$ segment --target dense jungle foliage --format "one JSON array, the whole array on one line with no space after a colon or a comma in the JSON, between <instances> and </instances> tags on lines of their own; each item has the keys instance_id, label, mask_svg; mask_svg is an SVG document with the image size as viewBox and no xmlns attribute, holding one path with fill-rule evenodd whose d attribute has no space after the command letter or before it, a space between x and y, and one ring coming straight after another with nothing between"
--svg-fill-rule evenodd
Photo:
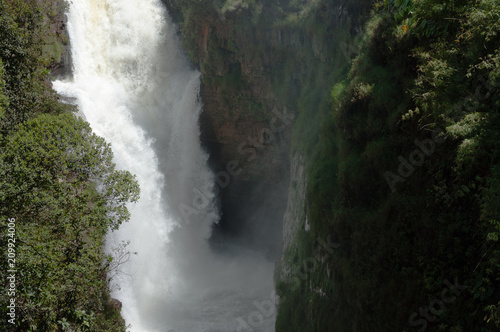
<instances>
[{"instance_id":1,"label":"dense jungle foliage","mask_svg":"<svg viewBox=\"0 0 500 332\"><path fill-rule=\"evenodd\" d=\"M55 40L54 33L48 26L53 15L54 3L31 0L0 0L0 220L0 246L2 250L0 269L3 290L1 297L2 316L0 331L125 331L124 321L109 297L106 273L114 265L113 258L104 254L104 236L109 228L115 229L129 217L125 203L138 200L139 188L133 176L128 172L116 170L112 158L111 148L103 139L93 134L89 125L74 115L71 107L60 102L58 97L50 87L49 68L57 56L47 51L47 45ZM12 298L15 305L15 317L6 313L12 314Z\"/></svg>"},{"instance_id":2,"label":"dense jungle foliage","mask_svg":"<svg viewBox=\"0 0 500 332\"><path fill-rule=\"evenodd\" d=\"M310 231L299 231L295 248L287 255L297 265L297 275L307 274L299 283L279 282L278 287L284 298L279 307L276 331L500 331L500 249L498 245L500 227L500 98L500 3L496 1L393 0L375 2L372 14L365 28L363 42L347 77L333 87L331 110L321 113L321 132L302 151L309 156L307 207ZM317 239L328 233L339 248L327 252L319 250ZM306 268L311 256L319 264L318 268Z\"/></svg>"}]
</instances>

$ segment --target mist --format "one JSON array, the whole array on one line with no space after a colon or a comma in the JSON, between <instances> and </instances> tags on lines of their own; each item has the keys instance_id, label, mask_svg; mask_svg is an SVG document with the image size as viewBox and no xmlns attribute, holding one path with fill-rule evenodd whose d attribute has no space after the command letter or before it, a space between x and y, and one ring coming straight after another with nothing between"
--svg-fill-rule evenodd
<instances>
[{"instance_id":1,"label":"mist","mask_svg":"<svg viewBox=\"0 0 500 332\"><path fill-rule=\"evenodd\" d=\"M133 331L219 332L240 331L274 332L275 311L272 275L275 261L281 249L281 220L285 183L254 186L232 180L231 185L223 190L217 186L214 176L215 166L209 167L209 156L200 141L199 116L203 108L199 98L200 74L191 68L181 49L176 30L161 2L153 0L73 0L69 6L68 21L73 63L73 79L54 82L55 89L63 96L75 99L79 110L97 134L104 137L112 146L117 167L135 173L141 187L141 200L129 206L131 219L107 237L107 251L119 261L108 276L113 296L123 303L122 315Z\"/></svg>"}]
</instances>

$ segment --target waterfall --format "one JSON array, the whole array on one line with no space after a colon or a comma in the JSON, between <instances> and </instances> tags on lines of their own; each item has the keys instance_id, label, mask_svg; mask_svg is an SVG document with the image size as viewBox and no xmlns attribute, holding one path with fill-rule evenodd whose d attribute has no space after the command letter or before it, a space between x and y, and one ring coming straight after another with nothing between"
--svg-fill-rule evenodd
<instances>
[{"instance_id":1,"label":"waterfall","mask_svg":"<svg viewBox=\"0 0 500 332\"><path fill-rule=\"evenodd\" d=\"M200 146L198 120L202 107L199 99L200 73L191 69L181 50L175 28L160 0L70 0L68 14L68 30L70 35L73 64L73 79L54 81L54 88L62 95L75 98L80 114L89 122L95 133L103 137L111 144L117 166L136 175L141 188L141 198L137 203L129 205L130 221L108 235L106 251L116 257L114 270L110 272L112 296L123 302L122 315L133 331L219 332L240 331L274 331L274 308L272 304L272 264L258 255L235 248L229 255L213 254L206 240L210 237L211 227L219 218L215 204L216 190L213 174L207 166L207 155Z\"/></svg>"}]
</instances>

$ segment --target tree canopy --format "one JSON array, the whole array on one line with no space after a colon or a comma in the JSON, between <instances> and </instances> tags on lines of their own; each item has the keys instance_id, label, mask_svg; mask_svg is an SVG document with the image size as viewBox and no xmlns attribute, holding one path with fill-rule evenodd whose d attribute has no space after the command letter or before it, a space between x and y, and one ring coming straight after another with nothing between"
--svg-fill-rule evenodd
<instances>
[{"instance_id":1,"label":"tree canopy","mask_svg":"<svg viewBox=\"0 0 500 332\"><path fill-rule=\"evenodd\" d=\"M50 87L49 78L50 54L43 55L42 48L45 39L52 39L55 32L45 27L51 15L46 11L55 4L29 0L0 1L0 221L0 245L3 257L0 261L0 278L7 291L0 296L1 312L10 312L11 300L15 305L15 319L9 322L4 315L0 324L1 331L125 331L125 323L110 299L106 276L114 258L104 253L105 236L108 230L117 228L130 217L126 205L139 199L139 186L133 175L128 172L116 169L110 145L93 133L88 123L73 114L73 107L60 102L58 96Z\"/></svg>"}]
</instances>

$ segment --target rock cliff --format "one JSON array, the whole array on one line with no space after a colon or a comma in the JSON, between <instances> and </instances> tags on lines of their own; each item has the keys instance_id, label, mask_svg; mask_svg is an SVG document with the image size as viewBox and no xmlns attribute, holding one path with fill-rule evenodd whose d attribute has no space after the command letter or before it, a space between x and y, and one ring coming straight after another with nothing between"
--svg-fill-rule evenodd
<instances>
[{"instance_id":1,"label":"rock cliff","mask_svg":"<svg viewBox=\"0 0 500 332\"><path fill-rule=\"evenodd\" d=\"M66 0L55 0L47 1L37 0L43 11L44 22L43 23L45 30L42 34L43 43L42 52L43 52L42 56L48 60L52 77L60 77L70 74L71 70L71 56L67 26L67 19L65 14L66 6Z\"/></svg>"},{"instance_id":2,"label":"rock cliff","mask_svg":"<svg viewBox=\"0 0 500 332\"><path fill-rule=\"evenodd\" d=\"M263 247L271 253L270 258L276 261L275 280L279 294L283 294L281 285L292 284L298 287L305 283L311 293L303 296L319 296L325 301L329 301L328 287L320 288L296 273L302 262L295 259L303 246L309 246L309 241L303 241L304 233L309 234L308 209L308 162L314 153L313 148L318 142L320 129L331 108L331 88L346 77L350 61L357 54L357 47L362 37L361 30L363 19L370 10L369 1L235 1L229 0L220 2L164 0L174 20L178 23L184 48L192 61L202 73L202 98L205 110L200 120L203 131L202 139L210 150L216 172L235 159L242 170L221 196L223 217L221 231L215 230L214 239L224 239L223 233L236 228L242 233L255 229L270 230L263 225L275 224ZM261 218L248 218L248 211L266 205L272 205ZM256 192L248 189L253 187L266 188ZM278 321L277 331L287 331L286 325L281 329ZM238 210L244 212L235 219ZM311 245L319 245L314 239ZM330 250L327 244L323 250Z\"/></svg>"}]
</instances>

